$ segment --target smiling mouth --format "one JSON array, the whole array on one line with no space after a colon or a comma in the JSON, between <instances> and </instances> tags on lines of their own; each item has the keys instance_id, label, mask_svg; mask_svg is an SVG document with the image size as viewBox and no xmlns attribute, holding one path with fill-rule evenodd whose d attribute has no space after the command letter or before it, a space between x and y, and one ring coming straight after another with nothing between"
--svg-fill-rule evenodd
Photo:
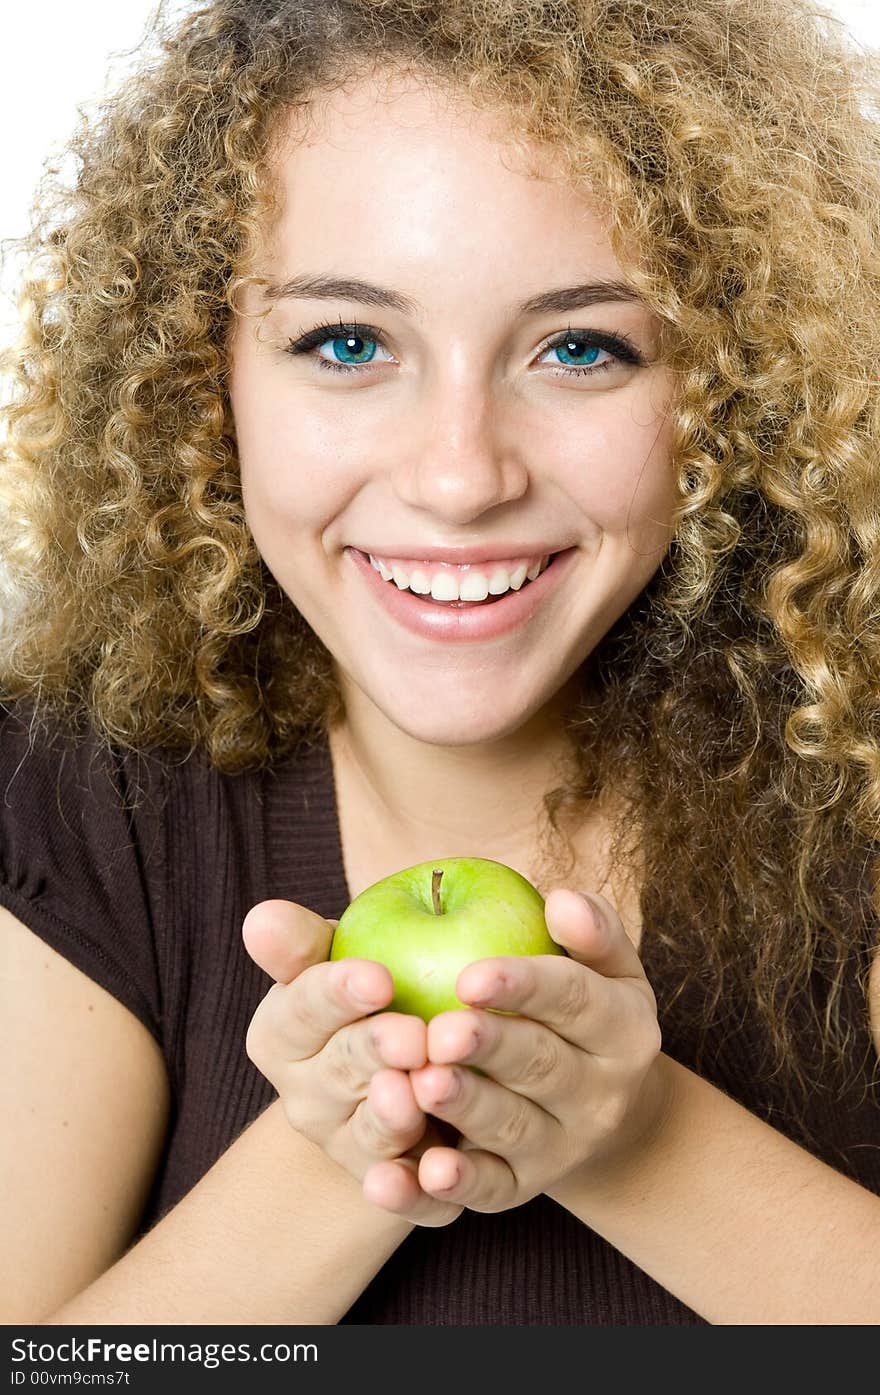
<instances>
[{"instance_id":1,"label":"smiling mouth","mask_svg":"<svg viewBox=\"0 0 880 1395\"><path fill-rule=\"evenodd\" d=\"M533 577L526 575L520 583L510 585L499 594L489 594L484 599L475 600L455 598L449 599L435 597L428 591L414 590L411 585L399 585L396 579L382 575L383 583L407 594L418 600L433 606L451 609L470 609L483 606L493 605L524 590L546 572L560 554L550 553ZM377 572L381 573L380 568L369 553L364 555Z\"/></svg>"},{"instance_id":2,"label":"smiling mouth","mask_svg":"<svg viewBox=\"0 0 880 1395\"><path fill-rule=\"evenodd\" d=\"M489 596L482 600L476 601L460 600L439 600L428 594L413 593L420 600L436 606L455 609L461 608L466 609L496 604L512 594L518 594L513 589L498 596ZM531 583L527 580L519 590L525 590Z\"/></svg>"}]
</instances>

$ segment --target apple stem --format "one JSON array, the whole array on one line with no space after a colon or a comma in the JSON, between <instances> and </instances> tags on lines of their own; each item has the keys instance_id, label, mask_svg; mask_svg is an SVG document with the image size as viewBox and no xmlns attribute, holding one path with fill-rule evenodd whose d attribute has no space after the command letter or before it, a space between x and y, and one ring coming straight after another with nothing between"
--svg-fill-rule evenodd
<instances>
[{"instance_id":1,"label":"apple stem","mask_svg":"<svg viewBox=\"0 0 880 1395\"><path fill-rule=\"evenodd\" d=\"M434 869L432 876L432 896L434 913L441 916L442 910L440 900L440 884L443 874L442 869Z\"/></svg>"}]
</instances>

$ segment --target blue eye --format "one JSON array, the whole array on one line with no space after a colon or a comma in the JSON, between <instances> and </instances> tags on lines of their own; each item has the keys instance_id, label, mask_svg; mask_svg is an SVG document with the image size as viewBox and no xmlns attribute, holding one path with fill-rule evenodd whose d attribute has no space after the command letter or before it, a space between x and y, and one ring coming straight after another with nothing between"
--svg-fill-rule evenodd
<instances>
[{"instance_id":1,"label":"blue eye","mask_svg":"<svg viewBox=\"0 0 880 1395\"><path fill-rule=\"evenodd\" d=\"M552 352L568 354L574 361L571 366L589 371L594 369L598 355L609 351L599 345L579 336L567 336L566 338L548 345L545 352ZM599 364L597 370L611 367L609 362Z\"/></svg>"},{"instance_id":2,"label":"blue eye","mask_svg":"<svg viewBox=\"0 0 880 1395\"><path fill-rule=\"evenodd\" d=\"M296 355L308 355L328 343L334 355L339 355L336 361L320 354L316 355L316 362L320 368L334 372L357 372L360 367L365 367L373 360L376 351L374 346L381 342L380 332L369 326L354 324L347 325L340 321L335 324L323 323L294 340L290 340L286 352Z\"/></svg>"},{"instance_id":3,"label":"blue eye","mask_svg":"<svg viewBox=\"0 0 880 1395\"><path fill-rule=\"evenodd\" d=\"M328 366L356 366L370 361L374 357L375 347L368 350L368 346L377 342L369 337L356 334L348 334L340 336L320 342L330 344L334 353L339 355L342 360L342 364L334 364L331 359ZM327 363L327 359L321 361Z\"/></svg>"},{"instance_id":4,"label":"blue eye","mask_svg":"<svg viewBox=\"0 0 880 1395\"><path fill-rule=\"evenodd\" d=\"M575 331L570 328L556 336L542 351L542 356L551 352L564 354L569 358L551 369L555 376L569 378L576 376L594 376L621 364L641 366L645 360L625 336L603 331ZM286 352L295 355L308 355L328 344L335 358L329 358L320 353L315 356L316 364L323 370L339 373L355 373L369 366L375 357L376 347L382 344L382 332L371 326L359 324L322 323L295 340L290 340ZM599 354L607 355L606 361L596 362Z\"/></svg>"}]
</instances>

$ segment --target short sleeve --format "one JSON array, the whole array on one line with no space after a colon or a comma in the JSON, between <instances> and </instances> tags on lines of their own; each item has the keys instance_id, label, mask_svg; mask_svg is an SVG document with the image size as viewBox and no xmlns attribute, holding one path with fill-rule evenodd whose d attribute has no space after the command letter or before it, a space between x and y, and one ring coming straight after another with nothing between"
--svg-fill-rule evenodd
<instances>
[{"instance_id":1,"label":"short sleeve","mask_svg":"<svg viewBox=\"0 0 880 1395\"><path fill-rule=\"evenodd\" d=\"M157 939L161 902L161 837L140 801L146 795L132 776L131 756L116 753L90 731L67 732L49 722L33 723L23 707L0 707L0 903L44 941L121 1002L147 1027L161 1046L163 1037Z\"/></svg>"}]
</instances>

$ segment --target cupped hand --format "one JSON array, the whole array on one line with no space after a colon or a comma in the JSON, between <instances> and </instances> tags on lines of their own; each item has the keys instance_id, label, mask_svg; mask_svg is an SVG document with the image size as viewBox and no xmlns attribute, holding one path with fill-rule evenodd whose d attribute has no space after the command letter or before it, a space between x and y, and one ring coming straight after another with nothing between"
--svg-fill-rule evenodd
<instances>
[{"instance_id":1,"label":"cupped hand","mask_svg":"<svg viewBox=\"0 0 880 1395\"><path fill-rule=\"evenodd\" d=\"M460 972L455 992L470 1008L441 1013L427 1025L427 1063L409 1070L414 1099L422 1110L455 1126L463 1136L456 1147L432 1146L423 1150L416 1178L423 1192L480 1212L498 1212L522 1204L580 1168L606 1166L638 1145L658 1123L666 1106L665 1085L657 1067L661 1044L655 997L637 953L611 903L597 895L590 900L562 887L547 894L544 913L550 934L567 952L567 956L510 956L479 960ZM400 1186L396 1161L374 1162L364 1178L364 1192L376 1204L396 1212Z\"/></svg>"},{"instance_id":2,"label":"cupped hand","mask_svg":"<svg viewBox=\"0 0 880 1395\"><path fill-rule=\"evenodd\" d=\"M429 1119L415 1099L409 1073L427 1063L427 1029L420 1017L381 1011L393 998L393 981L386 966L363 958L328 963L334 923L290 901L272 900L256 904L246 915L241 932L248 953L275 981L252 1016L246 1039L247 1056L276 1089L289 1124L361 1182L377 1160L397 1159L395 1173L385 1193L393 1199L395 1212L426 1227L446 1225L460 1214L463 1206L427 1195L418 1184L418 1162L426 1148L443 1144L456 1137L454 1128Z\"/></svg>"}]
</instances>

